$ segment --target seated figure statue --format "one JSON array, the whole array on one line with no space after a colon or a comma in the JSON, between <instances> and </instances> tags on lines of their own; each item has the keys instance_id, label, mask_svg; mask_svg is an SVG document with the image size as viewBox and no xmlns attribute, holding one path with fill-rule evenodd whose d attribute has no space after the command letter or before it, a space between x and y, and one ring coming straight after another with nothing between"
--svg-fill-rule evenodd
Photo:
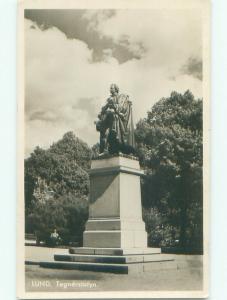
<instances>
[{"instance_id":1,"label":"seated figure statue","mask_svg":"<svg viewBox=\"0 0 227 300\"><path fill-rule=\"evenodd\" d=\"M129 154L134 154L135 150L135 146L134 131L132 113L132 103L129 99L129 96L124 94L119 94L119 89L116 84L112 84L110 88L110 95L105 104L102 108L98 118L99 119L96 123L96 128L100 133L100 147L99 151L101 155L105 153L116 154L120 153Z\"/></svg>"}]
</instances>

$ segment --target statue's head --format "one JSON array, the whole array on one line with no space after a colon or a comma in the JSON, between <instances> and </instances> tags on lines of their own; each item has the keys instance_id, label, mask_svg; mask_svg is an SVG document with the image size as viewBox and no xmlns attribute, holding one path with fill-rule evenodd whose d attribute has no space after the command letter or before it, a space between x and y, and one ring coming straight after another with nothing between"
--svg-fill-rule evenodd
<instances>
[{"instance_id":1,"label":"statue's head","mask_svg":"<svg viewBox=\"0 0 227 300\"><path fill-rule=\"evenodd\" d=\"M119 93L119 87L115 84L111 84L110 89L111 96L112 95L114 95Z\"/></svg>"}]
</instances>

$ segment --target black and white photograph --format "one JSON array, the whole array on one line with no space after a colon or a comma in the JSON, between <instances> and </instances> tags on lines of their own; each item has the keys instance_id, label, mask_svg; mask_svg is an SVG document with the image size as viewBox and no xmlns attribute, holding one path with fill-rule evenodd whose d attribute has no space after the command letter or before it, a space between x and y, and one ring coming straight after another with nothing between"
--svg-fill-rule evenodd
<instances>
[{"instance_id":1,"label":"black and white photograph","mask_svg":"<svg viewBox=\"0 0 227 300\"><path fill-rule=\"evenodd\" d=\"M19 88L20 94L18 103L19 141L19 174L17 227L17 296L24 299L77 298L132 298L179 297L203 298L208 296L208 271L209 135L209 96L210 48L209 39L210 1L114 1L103 1L64 1L25 1L19 5Z\"/></svg>"}]
</instances>

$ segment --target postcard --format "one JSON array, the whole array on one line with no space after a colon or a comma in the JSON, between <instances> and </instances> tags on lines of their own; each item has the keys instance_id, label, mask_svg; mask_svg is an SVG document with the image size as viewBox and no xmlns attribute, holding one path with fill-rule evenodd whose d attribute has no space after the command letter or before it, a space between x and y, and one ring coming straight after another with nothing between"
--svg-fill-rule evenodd
<instances>
[{"instance_id":1,"label":"postcard","mask_svg":"<svg viewBox=\"0 0 227 300\"><path fill-rule=\"evenodd\" d=\"M56 1L27 0L18 2L18 58L17 62L18 134L17 263L17 297L21 299L131 298L204 298L208 296L209 252L209 143L210 67L210 1L196 0L187 1L169 0L120 0Z\"/></svg>"}]
</instances>

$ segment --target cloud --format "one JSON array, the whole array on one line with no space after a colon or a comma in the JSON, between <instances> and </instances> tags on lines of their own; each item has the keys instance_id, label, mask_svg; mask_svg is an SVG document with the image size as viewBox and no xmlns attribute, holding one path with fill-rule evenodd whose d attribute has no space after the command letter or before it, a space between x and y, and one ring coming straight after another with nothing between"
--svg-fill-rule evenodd
<instances>
[{"instance_id":1,"label":"cloud","mask_svg":"<svg viewBox=\"0 0 227 300\"><path fill-rule=\"evenodd\" d=\"M106 19L115 15L115 10L105 10L101 11L93 10L87 10L79 9L75 10L71 9L69 10L39 9L25 9L25 18L30 20L36 23L40 29L44 31L49 29L55 27L65 34L68 39L75 39L83 41L87 44L88 48L92 50L92 58L94 62L102 61L105 56L105 49L112 49L112 53L113 57L117 59L121 63L131 59L134 57L138 57L138 55L134 55L131 51L122 45L115 43L111 37L101 36L95 29L97 25L102 21Z\"/></svg>"},{"instance_id":2,"label":"cloud","mask_svg":"<svg viewBox=\"0 0 227 300\"><path fill-rule=\"evenodd\" d=\"M29 121L37 121L35 120L43 121L47 121L52 122L57 121L58 118L57 118L56 114L52 113L54 112L48 111L44 111L40 110L42 111L38 111L32 112L29 116Z\"/></svg>"},{"instance_id":3,"label":"cloud","mask_svg":"<svg viewBox=\"0 0 227 300\"><path fill-rule=\"evenodd\" d=\"M180 62L185 62L186 58L193 56L197 56L201 57L202 53L202 48L201 11L192 9L190 10L128 10L127 12L124 10L118 10L115 14L108 18L98 18L99 22L97 22L95 29L103 37L111 37L115 42L125 46L127 49L135 55L141 55L144 59L146 56L146 62L152 67L180 64Z\"/></svg>"},{"instance_id":4,"label":"cloud","mask_svg":"<svg viewBox=\"0 0 227 300\"><path fill-rule=\"evenodd\" d=\"M194 57L189 57L189 58L186 63L182 66L181 70L182 74L192 75L194 77L200 80L202 80L202 60Z\"/></svg>"},{"instance_id":5,"label":"cloud","mask_svg":"<svg viewBox=\"0 0 227 300\"><path fill-rule=\"evenodd\" d=\"M26 156L38 145L45 148L58 139L67 131L73 130L77 136L92 145L98 141L98 134L95 129L94 122L96 117L109 94L109 87L112 82L119 85L120 91L128 94L133 102L133 111L135 123L141 118L146 116L146 112L161 98L169 96L172 91L184 92L189 88L196 97L202 97L202 82L191 73L179 71L189 57L201 57L200 19L197 13L172 13L164 15L160 12L147 12L115 11L104 16L96 18L97 22L91 33L96 35L92 45L85 41L88 33L83 31L84 39L69 36L76 24L83 24L84 28L89 28L94 20L93 14L78 13L78 20L71 24L71 29L66 15L56 15L54 20L64 18L64 26L69 26L67 35L63 29L59 29L60 25L54 26L50 19L48 27L40 20L33 21L25 19L25 80L26 140ZM132 54L123 62L116 58L116 52L119 47ZM101 44L102 59L94 61L95 44ZM113 41L104 47L101 41L106 39Z\"/></svg>"},{"instance_id":6,"label":"cloud","mask_svg":"<svg viewBox=\"0 0 227 300\"><path fill-rule=\"evenodd\" d=\"M85 10L82 16L82 18L89 21L88 24L88 30L93 31L98 27L101 22L105 21L114 16L115 16L116 12L116 10L111 9L113 10L108 9L104 10L97 10L92 9L88 10Z\"/></svg>"}]
</instances>

